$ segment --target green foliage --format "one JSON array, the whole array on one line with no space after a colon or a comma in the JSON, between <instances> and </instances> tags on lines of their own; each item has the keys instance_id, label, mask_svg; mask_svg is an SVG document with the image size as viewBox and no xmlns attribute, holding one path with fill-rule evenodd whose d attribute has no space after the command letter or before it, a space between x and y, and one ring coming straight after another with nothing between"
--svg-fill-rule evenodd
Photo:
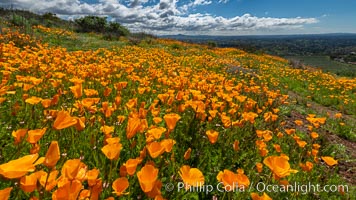
<instances>
[{"instance_id":1,"label":"green foliage","mask_svg":"<svg viewBox=\"0 0 356 200\"><path fill-rule=\"evenodd\" d=\"M120 36L128 36L130 33L128 29L124 27L120 24L116 22L107 22L107 18L105 17L91 16L86 16L75 20L75 22L78 26L78 31L87 33L90 32L98 33L102 33L105 40L118 40Z\"/></svg>"},{"instance_id":2,"label":"green foliage","mask_svg":"<svg viewBox=\"0 0 356 200\"><path fill-rule=\"evenodd\" d=\"M213 48L217 47L217 43L214 41L208 41L207 44L208 47Z\"/></svg>"},{"instance_id":3,"label":"green foliage","mask_svg":"<svg viewBox=\"0 0 356 200\"><path fill-rule=\"evenodd\" d=\"M105 29L107 24L106 17L90 16L86 16L75 20L75 22L78 26L78 31L81 32L91 32L102 33Z\"/></svg>"}]
</instances>

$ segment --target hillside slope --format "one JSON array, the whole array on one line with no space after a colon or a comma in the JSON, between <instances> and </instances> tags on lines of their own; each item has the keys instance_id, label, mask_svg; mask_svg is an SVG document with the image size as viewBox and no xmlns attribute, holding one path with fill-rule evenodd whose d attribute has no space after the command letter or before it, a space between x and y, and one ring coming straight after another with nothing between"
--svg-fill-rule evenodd
<instances>
[{"instance_id":1,"label":"hillside slope","mask_svg":"<svg viewBox=\"0 0 356 200\"><path fill-rule=\"evenodd\" d=\"M12 27L4 28L0 37L0 125L0 194L9 199L28 199L33 196L40 199L81 198L105 199L120 196L126 199L192 199L257 199L257 195L276 199L290 198L303 199L351 199L355 194L355 146L356 79L342 78L313 69L295 69L290 67L287 60L269 55L255 55L233 48L209 48L203 45L189 44L171 40L157 39L143 40L135 45L123 37L119 41L102 43L102 38L95 34L80 34L58 28L35 26L31 35L23 34ZM295 188L286 192L282 185L308 185L321 185L326 191ZM101 45L86 44L88 48L80 50L81 46L69 48L76 43L81 44L84 40ZM264 186L277 185L278 192L260 188ZM45 39L57 41L45 45Z\"/></svg>"}]
</instances>

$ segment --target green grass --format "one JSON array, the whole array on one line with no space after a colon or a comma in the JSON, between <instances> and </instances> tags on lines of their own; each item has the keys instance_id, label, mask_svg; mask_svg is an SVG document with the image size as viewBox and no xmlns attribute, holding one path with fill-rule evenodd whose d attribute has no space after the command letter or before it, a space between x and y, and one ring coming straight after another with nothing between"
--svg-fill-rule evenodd
<instances>
[{"instance_id":1,"label":"green grass","mask_svg":"<svg viewBox=\"0 0 356 200\"><path fill-rule=\"evenodd\" d=\"M293 59L300 60L305 65L314 67L322 69L325 72L331 72L341 76L348 76L355 77L356 75L356 65L348 64L335 61L330 59L329 56L287 56L284 58L289 59Z\"/></svg>"},{"instance_id":2,"label":"green grass","mask_svg":"<svg viewBox=\"0 0 356 200\"><path fill-rule=\"evenodd\" d=\"M117 40L118 41L109 41L105 40L100 36L95 34L85 33L76 33L74 38L67 37L63 38L57 38L54 36L48 36L42 35L43 41L43 42L47 43L51 46L60 46L67 49L69 51L75 51L80 50L84 51L89 50L95 50L101 48L105 48L110 49L113 47L119 47L125 45L125 42Z\"/></svg>"}]
</instances>

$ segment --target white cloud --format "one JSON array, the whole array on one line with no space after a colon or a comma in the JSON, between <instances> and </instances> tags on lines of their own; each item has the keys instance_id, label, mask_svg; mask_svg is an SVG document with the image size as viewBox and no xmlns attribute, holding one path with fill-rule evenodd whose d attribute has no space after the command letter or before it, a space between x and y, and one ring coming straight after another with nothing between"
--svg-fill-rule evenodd
<instances>
[{"instance_id":1,"label":"white cloud","mask_svg":"<svg viewBox=\"0 0 356 200\"><path fill-rule=\"evenodd\" d=\"M35 1L31 0L4 0L0 5L8 5L12 3L14 7L29 10L40 13L49 12L55 13L64 18L75 18L76 16L91 15L99 15L108 16L128 27L131 31L144 31L156 34L176 34L180 33L185 34L227 34L232 35L253 33L254 32L269 32L275 30L286 30L302 28L306 24L310 24L319 22L316 18L304 18L300 17L294 18L286 18L258 17L247 14L230 18L208 14L192 13L189 11L196 6L201 6L211 4L211 0L195 0L185 5L177 6L178 0L160 0L149 6L144 5L150 0L128 0L126 5L117 0L99 0L99 2L94 4L88 4L78 0L39 0ZM219 0L224 2L229 0Z\"/></svg>"},{"instance_id":2,"label":"white cloud","mask_svg":"<svg viewBox=\"0 0 356 200\"><path fill-rule=\"evenodd\" d=\"M194 0L193 5L197 5L195 6L200 5L208 5L212 3L212 1L206 0Z\"/></svg>"},{"instance_id":3,"label":"white cloud","mask_svg":"<svg viewBox=\"0 0 356 200\"><path fill-rule=\"evenodd\" d=\"M220 3L224 3L224 4L229 2L231 0L221 0L217 1Z\"/></svg>"}]
</instances>

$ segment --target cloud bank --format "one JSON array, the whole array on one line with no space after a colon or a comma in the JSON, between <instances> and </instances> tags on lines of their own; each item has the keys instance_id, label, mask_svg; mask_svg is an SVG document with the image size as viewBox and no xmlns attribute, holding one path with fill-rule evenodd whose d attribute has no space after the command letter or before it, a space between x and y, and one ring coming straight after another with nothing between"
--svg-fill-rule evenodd
<instances>
[{"instance_id":1,"label":"cloud bank","mask_svg":"<svg viewBox=\"0 0 356 200\"><path fill-rule=\"evenodd\" d=\"M211 0L193 0L186 3L178 3L178 0L128 0L124 1L112 0L100 0L93 3L88 3L76 0L3 0L0 6L7 7L11 5L15 8L29 10L38 13L52 12L65 19L72 19L86 15L91 15L108 16L110 20L116 21L124 25L134 32L143 31L156 34L185 34L224 35L233 35L246 34L256 32L272 32L278 30L302 29L304 25L318 22L317 18L301 18L303 17L291 18L258 17L246 14L229 18L221 16L217 16L207 13L200 13L194 12L196 6L204 6L214 3ZM215 3L225 3L229 0L221 0Z\"/></svg>"}]
</instances>

